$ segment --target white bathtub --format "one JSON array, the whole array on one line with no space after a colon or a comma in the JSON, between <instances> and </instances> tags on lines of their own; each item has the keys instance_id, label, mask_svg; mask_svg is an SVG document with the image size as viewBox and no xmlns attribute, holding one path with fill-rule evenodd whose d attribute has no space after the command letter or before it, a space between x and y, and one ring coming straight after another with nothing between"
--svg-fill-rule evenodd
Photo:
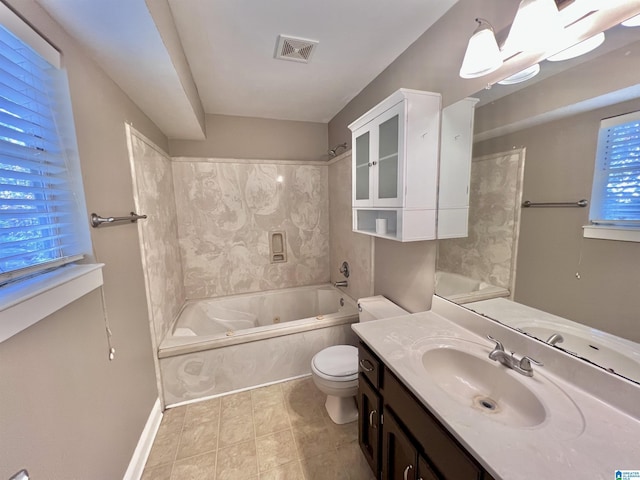
<instances>
[{"instance_id":1,"label":"white bathtub","mask_svg":"<svg viewBox=\"0 0 640 480\"><path fill-rule=\"evenodd\" d=\"M312 356L327 346L339 344L356 344L350 325L358 320L357 306L352 299L329 284L316 286L302 287L187 302L171 330L158 348L165 404L170 405L308 374Z\"/></svg>"},{"instance_id":2,"label":"white bathtub","mask_svg":"<svg viewBox=\"0 0 640 480\"><path fill-rule=\"evenodd\" d=\"M508 289L490 284L485 282L458 274L441 271L437 271L435 282L435 293L440 296L459 304L463 304L488 299L502 297L507 297L511 294Z\"/></svg>"}]
</instances>

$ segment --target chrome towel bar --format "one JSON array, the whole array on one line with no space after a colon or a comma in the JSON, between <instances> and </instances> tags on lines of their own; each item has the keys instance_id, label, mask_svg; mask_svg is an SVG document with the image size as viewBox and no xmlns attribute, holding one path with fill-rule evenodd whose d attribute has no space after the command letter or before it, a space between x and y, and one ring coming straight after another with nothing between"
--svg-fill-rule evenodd
<instances>
[{"instance_id":1,"label":"chrome towel bar","mask_svg":"<svg viewBox=\"0 0 640 480\"><path fill-rule=\"evenodd\" d=\"M584 207L588 206L588 202L585 198L576 202L550 202L542 203L538 202L524 201L521 206L527 208L532 207Z\"/></svg>"},{"instance_id":2,"label":"chrome towel bar","mask_svg":"<svg viewBox=\"0 0 640 480\"><path fill-rule=\"evenodd\" d=\"M121 222L136 223L140 219L146 219L148 215L139 215L132 211L129 216L119 217L102 217L95 213L92 213L90 219L90 223L92 227L96 228L104 224L117 224Z\"/></svg>"}]
</instances>

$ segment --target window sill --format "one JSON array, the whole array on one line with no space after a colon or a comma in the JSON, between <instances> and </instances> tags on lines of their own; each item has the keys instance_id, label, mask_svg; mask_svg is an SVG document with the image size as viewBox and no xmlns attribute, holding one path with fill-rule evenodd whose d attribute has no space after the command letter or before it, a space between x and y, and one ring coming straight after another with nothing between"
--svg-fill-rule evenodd
<instances>
[{"instance_id":1,"label":"window sill","mask_svg":"<svg viewBox=\"0 0 640 480\"><path fill-rule=\"evenodd\" d=\"M633 242L640 242L640 228L596 225L583 226L583 234L584 238L588 238L609 240Z\"/></svg>"},{"instance_id":2,"label":"window sill","mask_svg":"<svg viewBox=\"0 0 640 480\"><path fill-rule=\"evenodd\" d=\"M0 343L76 300L103 284L102 270L103 264L85 264L81 265L69 265L48 273L0 287Z\"/></svg>"}]
</instances>

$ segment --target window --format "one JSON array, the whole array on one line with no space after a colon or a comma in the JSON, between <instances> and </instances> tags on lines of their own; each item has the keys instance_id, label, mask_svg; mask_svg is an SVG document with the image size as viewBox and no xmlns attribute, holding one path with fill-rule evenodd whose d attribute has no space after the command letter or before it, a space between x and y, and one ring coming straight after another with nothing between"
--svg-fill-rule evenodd
<instances>
[{"instance_id":1,"label":"window","mask_svg":"<svg viewBox=\"0 0 640 480\"><path fill-rule=\"evenodd\" d=\"M599 133L590 212L590 226L585 227L585 237L630 241L640 241L640 111L602 120Z\"/></svg>"},{"instance_id":2,"label":"window","mask_svg":"<svg viewBox=\"0 0 640 480\"><path fill-rule=\"evenodd\" d=\"M77 265L62 267L82 259L90 250L87 221L75 142L66 75L59 67L60 57L58 52L4 5L0 3L0 342L41 319L102 283L101 272L98 279L95 273L97 266ZM74 285L77 280L86 286Z\"/></svg>"}]
</instances>

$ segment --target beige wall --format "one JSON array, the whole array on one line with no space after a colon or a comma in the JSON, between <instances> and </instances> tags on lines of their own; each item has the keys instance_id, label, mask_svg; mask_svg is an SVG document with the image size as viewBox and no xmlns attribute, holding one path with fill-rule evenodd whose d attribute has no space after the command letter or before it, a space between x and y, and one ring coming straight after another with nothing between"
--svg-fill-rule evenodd
<instances>
[{"instance_id":1,"label":"beige wall","mask_svg":"<svg viewBox=\"0 0 640 480\"><path fill-rule=\"evenodd\" d=\"M137 229L127 225L91 231L96 258L104 264L104 294L116 352L116 360L109 363L100 291L96 290L0 345L0 478L7 478L21 468L28 468L32 478L62 479L83 478L112 480L122 478L157 395ZM125 135L125 122L129 122L163 148L167 148L167 141L161 133L56 23L32 0L12 0L11 4L30 22L64 52L64 64L68 70L88 211L107 215L126 215L133 207L132 187Z\"/></svg>"},{"instance_id":2,"label":"beige wall","mask_svg":"<svg viewBox=\"0 0 640 480\"><path fill-rule=\"evenodd\" d=\"M588 208L543 208L522 210L514 300L635 341L640 343L640 325L638 321L640 279L636 262L640 255L639 243L587 239L582 238L582 226L588 223ZM576 201L583 198L590 200L599 122L603 118L640 109L640 99L559 120L474 145L474 156L507 150L514 146L524 146L526 150L523 199L537 202ZM576 279L575 272L580 272L581 279Z\"/></svg>"},{"instance_id":3,"label":"beige wall","mask_svg":"<svg viewBox=\"0 0 640 480\"><path fill-rule=\"evenodd\" d=\"M206 140L201 141L179 140L169 140L169 152L171 156L254 159L301 160L328 160L327 124L306 122L219 115L206 115Z\"/></svg>"}]
</instances>

